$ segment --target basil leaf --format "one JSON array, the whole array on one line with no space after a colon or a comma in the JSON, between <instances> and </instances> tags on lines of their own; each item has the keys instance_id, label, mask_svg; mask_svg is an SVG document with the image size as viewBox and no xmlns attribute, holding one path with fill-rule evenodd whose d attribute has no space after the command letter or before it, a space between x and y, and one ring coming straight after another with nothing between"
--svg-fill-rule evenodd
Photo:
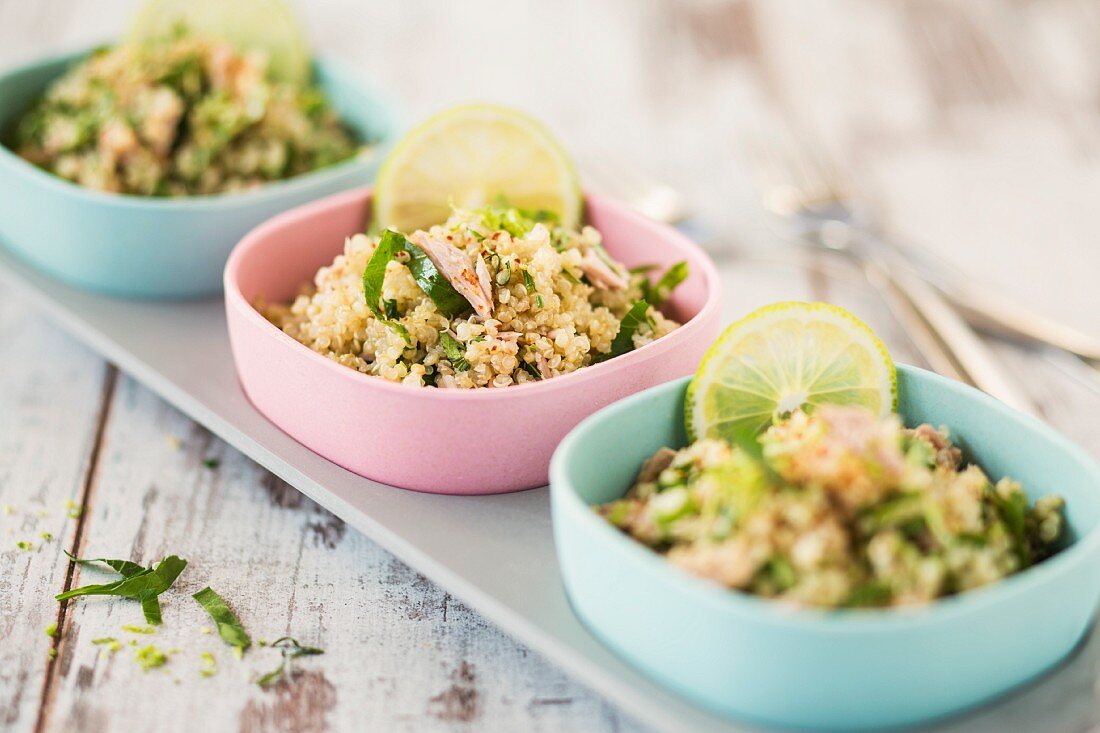
<instances>
[{"instance_id":1,"label":"basil leaf","mask_svg":"<svg viewBox=\"0 0 1100 733\"><path fill-rule=\"evenodd\" d=\"M440 341L446 356L456 371L468 371L470 366L465 356L465 346L459 341L443 330L440 334Z\"/></svg>"},{"instance_id":2,"label":"basil leaf","mask_svg":"<svg viewBox=\"0 0 1100 733\"><path fill-rule=\"evenodd\" d=\"M667 301L674 289L688 277L688 264L685 260L671 266L656 283L643 287L644 298L654 307L659 307Z\"/></svg>"},{"instance_id":3,"label":"basil leaf","mask_svg":"<svg viewBox=\"0 0 1100 733\"><path fill-rule=\"evenodd\" d=\"M225 643L239 649L242 653L250 647L251 643L250 637L237 617L220 596L208 586L191 596L207 611L216 625L220 636Z\"/></svg>"},{"instance_id":4,"label":"basil leaf","mask_svg":"<svg viewBox=\"0 0 1100 733\"><path fill-rule=\"evenodd\" d=\"M368 262L362 277L364 293L367 304L376 317L393 327L398 326L405 339L409 343L408 332L387 313L382 298L383 284L388 263L397 258L399 252L407 253L408 260L405 264L421 289L435 304L437 309L448 318L452 318L470 309L470 305L438 270L425 253L396 231L386 230L382 235L377 248Z\"/></svg>"},{"instance_id":5,"label":"basil leaf","mask_svg":"<svg viewBox=\"0 0 1100 733\"><path fill-rule=\"evenodd\" d=\"M643 299L634 303L621 321L619 331L613 341L609 352L601 354L594 359L594 363L599 363L624 354L634 349L633 337L639 326L648 321L648 311L650 304Z\"/></svg>"}]
</instances>

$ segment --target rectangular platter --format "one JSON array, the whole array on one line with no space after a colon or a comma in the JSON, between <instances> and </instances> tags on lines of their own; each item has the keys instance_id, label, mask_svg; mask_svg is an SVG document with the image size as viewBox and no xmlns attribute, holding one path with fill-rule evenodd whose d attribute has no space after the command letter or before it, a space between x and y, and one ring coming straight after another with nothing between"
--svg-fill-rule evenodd
<instances>
[{"instance_id":1,"label":"rectangular platter","mask_svg":"<svg viewBox=\"0 0 1100 733\"><path fill-rule=\"evenodd\" d=\"M560 579L552 538L548 490L539 489L507 495L464 497L429 495L394 488L354 475L305 448L267 421L248 401L239 386L232 361L221 298L190 302L161 302L114 299L77 290L46 278L0 249L0 280L24 295L56 323L214 433L360 531L518 639L616 703L637 720L658 731L745 731L732 722L709 714L651 682L628 667L585 630L571 610Z\"/></svg>"}]
</instances>

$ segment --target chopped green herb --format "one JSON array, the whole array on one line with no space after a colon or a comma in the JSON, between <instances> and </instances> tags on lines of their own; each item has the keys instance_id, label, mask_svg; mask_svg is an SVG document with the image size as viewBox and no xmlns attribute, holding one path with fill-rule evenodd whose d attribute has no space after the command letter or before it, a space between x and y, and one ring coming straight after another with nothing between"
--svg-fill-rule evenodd
<instances>
[{"instance_id":1,"label":"chopped green herb","mask_svg":"<svg viewBox=\"0 0 1100 733\"><path fill-rule=\"evenodd\" d=\"M362 277L365 298L368 306L377 317L393 327L395 321L387 317L382 302L382 293L386 270L390 261L398 258L398 253L405 253L400 258L408 269L423 292L432 300L436 307L445 317L452 318L470 309L470 305L438 270L424 251L410 242L401 233L387 229L382 235L377 248L368 262ZM400 327L407 342L409 342L407 330Z\"/></svg>"},{"instance_id":2,"label":"chopped green herb","mask_svg":"<svg viewBox=\"0 0 1100 733\"><path fill-rule=\"evenodd\" d=\"M685 260L671 266L656 283L650 284L647 279L642 282L643 298L654 307L659 307L667 301L674 289L688 277L688 264Z\"/></svg>"},{"instance_id":3,"label":"chopped green herb","mask_svg":"<svg viewBox=\"0 0 1100 733\"><path fill-rule=\"evenodd\" d=\"M658 266L654 264L643 265L634 267L629 269L629 274L646 274L652 271L657 269Z\"/></svg>"},{"instance_id":4,"label":"chopped green herb","mask_svg":"<svg viewBox=\"0 0 1100 733\"><path fill-rule=\"evenodd\" d=\"M203 465L208 469L212 470L216 470L220 465L220 459L212 457L204 460Z\"/></svg>"},{"instance_id":5,"label":"chopped green herb","mask_svg":"<svg viewBox=\"0 0 1100 733\"><path fill-rule=\"evenodd\" d=\"M644 323L648 322L648 314L649 302L642 300L634 303L621 321L619 331L613 341L609 352L597 356L593 363L599 363L624 354L634 349L633 337L639 327Z\"/></svg>"},{"instance_id":6,"label":"chopped green herb","mask_svg":"<svg viewBox=\"0 0 1100 733\"><path fill-rule=\"evenodd\" d=\"M289 637L283 637L269 644L274 648L278 648L282 654L282 660L279 667L260 677L256 683L261 687L265 687L290 676L292 660L300 656L319 655L325 652L319 648L300 645L298 641Z\"/></svg>"},{"instance_id":7,"label":"chopped green herb","mask_svg":"<svg viewBox=\"0 0 1100 733\"><path fill-rule=\"evenodd\" d=\"M201 676L206 677L210 677L216 675L218 670L216 660L214 656L211 652L207 651L201 654L202 665L199 671Z\"/></svg>"},{"instance_id":8,"label":"chopped green herb","mask_svg":"<svg viewBox=\"0 0 1100 733\"><path fill-rule=\"evenodd\" d=\"M24 551L29 551L33 549L33 545L30 541L21 540L16 543L17 548Z\"/></svg>"},{"instance_id":9,"label":"chopped green herb","mask_svg":"<svg viewBox=\"0 0 1100 733\"><path fill-rule=\"evenodd\" d=\"M45 632L46 636L51 637L56 637L57 635L58 627L56 622L50 624L45 627Z\"/></svg>"},{"instance_id":10,"label":"chopped green herb","mask_svg":"<svg viewBox=\"0 0 1100 733\"><path fill-rule=\"evenodd\" d=\"M543 379L542 375L538 368L533 363L525 361L521 359L520 364L524 371L528 373L533 378L540 381Z\"/></svg>"},{"instance_id":11,"label":"chopped green herb","mask_svg":"<svg viewBox=\"0 0 1100 733\"><path fill-rule=\"evenodd\" d=\"M168 660L167 654L163 652L153 645L148 645L136 651L135 655L135 659L144 671L160 667L166 664Z\"/></svg>"},{"instance_id":12,"label":"chopped green herb","mask_svg":"<svg viewBox=\"0 0 1100 733\"><path fill-rule=\"evenodd\" d=\"M397 320L400 318L400 314L397 308L397 301L394 299L382 299L383 310L386 318L390 320Z\"/></svg>"},{"instance_id":13,"label":"chopped green herb","mask_svg":"<svg viewBox=\"0 0 1100 733\"><path fill-rule=\"evenodd\" d=\"M52 533L48 531L42 531L40 535L44 541L50 541L55 537Z\"/></svg>"},{"instance_id":14,"label":"chopped green herb","mask_svg":"<svg viewBox=\"0 0 1100 733\"><path fill-rule=\"evenodd\" d=\"M574 284L581 284L582 282L580 278L567 269L563 268L562 271L562 275L569 281Z\"/></svg>"},{"instance_id":15,"label":"chopped green herb","mask_svg":"<svg viewBox=\"0 0 1100 733\"><path fill-rule=\"evenodd\" d=\"M523 281L526 289L529 294L536 290L536 284L529 270L524 269L522 272Z\"/></svg>"},{"instance_id":16,"label":"chopped green herb","mask_svg":"<svg viewBox=\"0 0 1100 733\"><path fill-rule=\"evenodd\" d=\"M79 596L94 595L104 595L126 597L140 600L148 624L158 625L161 621L160 609L157 597L172 585L186 566L187 561L173 555L165 558L153 568L141 569L113 583L88 585L59 594L55 599L62 601ZM117 561L102 561L117 564L128 571L133 571L134 562ZM84 561L72 558L81 564L92 561Z\"/></svg>"},{"instance_id":17,"label":"chopped green herb","mask_svg":"<svg viewBox=\"0 0 1100 733\"><path fill-rule=\"evenodd\" d=\"M207 612L215 622L220 636L225 643L243 652L248 649L251 644L251 640L238 618L219 595L207 586L192 596Z\"/></svg>"},{"instance_id":18,"label":"chopped green herb","mask_svg":"<svg viewBox=\"0 0 1100 733\"><path fill-rule=\"evenodd\" d=\"M485 225L487 229L507 231L511 236L518 238L525 237L537 223L557 224L559 220L555 213L545 209L529 210L509 206L502 197L494 205L485 207L477 211Z\"/></svg>"},{"instance_id":19,"label":"chopped green herb","mask_svg":"<svg viewBox=\"0 0 1100 733\"><path fill-rule=\"evenodd\" d=\"M499 286L506 286L510 282L512 270L511 260L502 258L495 279Z\"/></svg>"},{"instance_id":20,"label":"chopped green herb","mask_svg":"<svg viewBox=\"0 0 1100 733\"><path fill-rule=\"evenodd\" d=\"M125 624L120 627L124 631L130 633L148 635L155 633L155 629L151 626L141 626Z\"/></svg>"},{"instance_id":21,"label":"chopped green herb","mask_svg":"<svg viewBox=\"0 0 1100 733\"><path fill-rule=\"evenodd\" d=\"M880 607L888 604L892 597L893 592L888 584L878 581L868 581L852 590L843 606L854 608L869 607Z\"/></svg>"},{"instance_id":22,"label":"chopped green herb","mask_svg":"<svg viewBox=\"0 0 1100 733\"><path fill-rule=\"evenodd\" d=\"M446 356L456 371L467 371L470 367L468 360L465 357L465 346L459 341L445 331L440 331L440 341Z\"/></svg>"}]
</instances>

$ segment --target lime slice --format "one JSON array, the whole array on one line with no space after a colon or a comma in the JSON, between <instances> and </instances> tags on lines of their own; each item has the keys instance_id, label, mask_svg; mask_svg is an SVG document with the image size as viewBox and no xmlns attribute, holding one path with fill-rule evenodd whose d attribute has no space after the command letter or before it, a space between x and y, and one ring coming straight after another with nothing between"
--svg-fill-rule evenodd
<instances>
[{"instance_id":1,"label":"lime slice","mask_svg":"<svg viewBox=\"0 0 1100 733\"><path fill-rule=\"evenodd\" d=\"M311 53L307 34L291 6L283 0L148 0L136 11L128 40L139 43L169 37L181 24L194 35L215 37L226 41L241 51L261 50L268 56L268 69L272 78L297 84L305 84L311 76Z\"/></svg>"},{"instance_id":2,"label":"lime slice","mask_svg":"<svg viewBox=\"0 0 1100 733\"><path fill-rule=\"evenodd\" d=\"M687 390L685 420L689 438L712 437L739 444L765 430L775 419L800 407L809 411L821 404L860 405L883 417L896 408L897 384L895 367L886 348L866 324L841 307L823 303L783 302L762 307L730 326L709 349Z\"/></svg>"},{"instance_id":3,"label":"lime slice","mask_svg":"<svg viewBox=\"0 0 1100 733\"><path fill-rule=\"evenodd\" d=\"M504 199L513 206L532 210L545 209L558 215L563 225L574 229L580 223L582 203L574 166L552 135L540 124L522 113L498 106L466 105L442 111L405 135L385 161L376 180L374 203L375 222L383 228L390 227L402 232L410 232L444 222L451 214L451 207L476 208Z\"/></svg>"}]
</instances>

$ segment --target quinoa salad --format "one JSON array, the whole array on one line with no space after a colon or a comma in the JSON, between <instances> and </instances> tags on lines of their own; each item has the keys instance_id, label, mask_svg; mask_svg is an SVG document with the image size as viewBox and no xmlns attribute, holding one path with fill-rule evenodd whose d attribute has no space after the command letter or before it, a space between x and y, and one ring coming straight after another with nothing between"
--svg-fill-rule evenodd
<instances>
[{"instance_id":1,"label":"quinoa salad","mask_svg":"<svg viewBox=\"0 0 1100 733\"><path fill-rule=\"evenodd\" d=\"M184 196L222 193L250 189L267 182L293 177L352 157L360 147L317 88L276 82L266 74L267 59L259 52L240 53L226 43L182 34L153 43L126 44L100 50L68 70L16 124L11 147L24 159L52 173L86 187L102 191L145 196Z\"/></svg>"},{"instance_id":2,"label":"quinoa salad","mask_svg":"<svg viewBox=\"0 0 1100 733\"><path fill-rule=\"evenodd\" d=\"M445 388L484 388L503 387L553 378L638 348L671 332L680 325L659 310L675 286L687 276L687 263L677 263L652 284L644 268L632 272L606 254L599 232L587 226L578 231L559 226L550 214L493 206L475 210L455 210L446 223L404 236L388 229L379 236L357 234L347 239L343 254L317 272L314 283L289 305L258 305L267 318L295 340L351 369L406 385Z\"/></svg>"},{"instance_id":3,"label":"quinoa salad","mask_svg":"<svg viewBox=\"0 0 1100 733\"><path fill-rule=\"evenodd\" d=\"M631 537L661 553L675 566L730 588L799 605L823 607L878 607L920 604L992 583L1025 569L1057 552L1066 531L1062 497L1048 494L1031 505L1019 483L1007 477L994 483L976 464L965 464L945 429L926 424L907 430L895 414L881 419L861 407L821 406L811 414L798 410L763 433L755 445L733 446L722 440L702 439L679 451L663 448L647 461L626 497L596 508L602 516Z\"/></svg>"}]
</instances>

